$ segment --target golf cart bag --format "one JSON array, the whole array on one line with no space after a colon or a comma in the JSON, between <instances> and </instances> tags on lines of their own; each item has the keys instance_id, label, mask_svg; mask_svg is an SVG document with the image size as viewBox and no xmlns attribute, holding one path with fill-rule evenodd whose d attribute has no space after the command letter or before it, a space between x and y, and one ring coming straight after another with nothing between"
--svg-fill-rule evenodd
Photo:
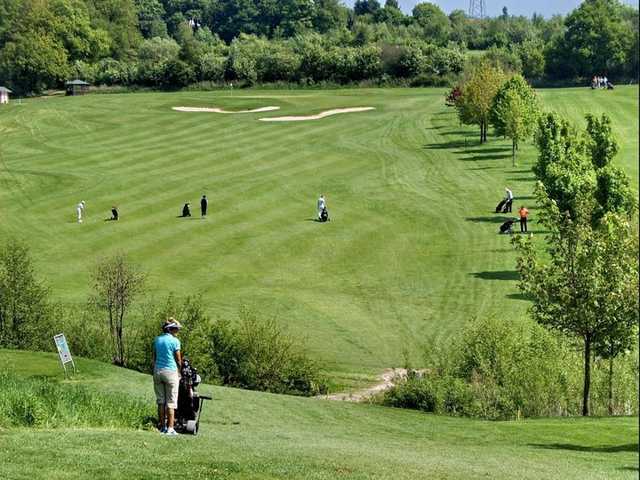
<instances>
[{"instance_id":1,"label":"golf cart bag","mask_svg":"<svg viewBox=\"0 0 640 480\"><path fill-rule=\"evenodd\" d=\"M326 207L322 210L320 217L320 221L324 223L325 222L329 221L329 216Z\"/></svg>"},{"instance_id":2,"label":"golf cart bag","mask_svg":"<svg viewBox=\"0 0 640 480\"><path fill-rule=\"evenodd\" d=\"M502 234L513 234L512 229L513 225L516 221L512 219L510 219L505 222L499 227L499 233Z\"/></svg>"},{"instance_id":3,"label":"golf cart bag","mask_svg":"<svg viewBox=\"0 0 640 480\"><path fill-rule=\"evenodd\" d=\"M182 364L178 398L178 407L176 411L175 428L179 433L189 433L194 435L198 434L200 417L205 399L210 401L212 397L200 395L197 391L197 387L202 382L200 376L187 358L185 358Z\"/></svg>"},{"instance_id":4,"label":"golf cart bag","mask_svg":"<svg viewBox=\"0 0 640 480\"><path fill-rule=\"evenodd\" d=\"M502 199L496 207L495 212L496 213L502 213L502 211L507 202L507 199L503 199L503 201Z\"/></svg>"}]
</instances>

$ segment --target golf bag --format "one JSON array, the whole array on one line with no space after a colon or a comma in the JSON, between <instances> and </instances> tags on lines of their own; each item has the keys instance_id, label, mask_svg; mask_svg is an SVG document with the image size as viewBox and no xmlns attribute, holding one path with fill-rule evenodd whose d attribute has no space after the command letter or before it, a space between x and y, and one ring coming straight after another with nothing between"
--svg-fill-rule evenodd
<instances>
[{"instance_id":1,"label":"golf bag","mask_svg":"<svg viewBox=\"0 0 640 480\"><path fill-rule=\"evenodd\" d=\"M496 207L495 212L496 213L502 213L503 209L507 202L507 199L503 199L503 201L502 199Z\"/></svg>"},{"instance_id":2,"label":"golf bag","mask_svg":"<svg viewBox=\"0 0 640 480\"><path fill-rule=\"evenodd\" d=\"M499 227L499 233L502 234L509 234L513 233L512 230L513 224L516 223L516 220L510 219L506 221Z\"/></svg>"},{"instance_id":3,"label":"golf bag","mask_svg":"<svg viewBox=\"0 0 640 480\"><path fill-rule=\"evenodd\" d=\"M184 358L182 363L181 374L178 397L178 407L176 411L175 424L175 429L181 433L189 433L197 436L199 429L199 422L205 400L211 400L212 397L201 395L197 392L197 388L201 381L200 376L187 358Z\"/></svg>"},{"instance_id":4,"label":"golf bag","mask_svg":"<svg viewBox=\"0 0 640 480\"><path fill-rule=\"evenodd\" d=\"M321 222L325 222L330 221L328 212L325 206L322 211L320 216L320 220Z\"/></svg>"}]
</instances>

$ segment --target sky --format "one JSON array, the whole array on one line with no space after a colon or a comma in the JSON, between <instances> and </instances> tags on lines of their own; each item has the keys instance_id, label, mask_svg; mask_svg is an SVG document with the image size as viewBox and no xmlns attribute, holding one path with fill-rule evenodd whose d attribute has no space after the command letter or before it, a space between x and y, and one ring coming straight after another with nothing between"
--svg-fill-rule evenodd
<instances>
[{"instance_id":1,"label":"sky","mask_svg":"<svg viewBox=\"0 0 640 480\"><path fill-rule=\"evenodd\" d=\"M540 0L534 1L512 0L485 0L485 3L488 16L497 16L501 14L503 6L506 6L511 15L524 15L529 17L535 12L541 14L546 17L550 17L554 14L565 14L576 8L582 2L579 0ZM456 9L469 10L469 0L433 0L430 2L439 5L447 14ZM410 13L413 7L421 1L418 0L399 0L401 7L406 13ZM638 7L638 0L623 0L623 3ZM355 0L343 0L347 4L352 6ZM384 0L379 0L382 5L384 5Z\"/></svg>"}]
</instances>

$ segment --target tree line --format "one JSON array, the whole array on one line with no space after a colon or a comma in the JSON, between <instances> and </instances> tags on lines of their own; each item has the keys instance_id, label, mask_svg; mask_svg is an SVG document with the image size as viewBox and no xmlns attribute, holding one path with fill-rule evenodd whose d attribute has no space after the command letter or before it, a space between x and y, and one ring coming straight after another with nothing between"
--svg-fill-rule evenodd
<instances>
[{"instance_id":1,"label":"tree line","mask_svg":"<svg viewBox=\"0 0 640 480\"><path fill-rule=\"evenodd\" d=\"M64 81L76 76L99 85L142 85L176 89L197 82L250 84L276 82L308 84L369 82L432 85L453 83L470 51L478 51L491 58L497 58L532 82L571 81L606 73L612 80L638 78L638 10L614 0L587 0L565 17L511 16L505 8L498 18L472 19L459 9L447 15L437 6L427 2L419 3L408 16L401 11L396 0L357 0L352 9L335 0L0 0L0 81L20 94L38 93L46 89L60 87Z\"/></svg>"}]
</instances>

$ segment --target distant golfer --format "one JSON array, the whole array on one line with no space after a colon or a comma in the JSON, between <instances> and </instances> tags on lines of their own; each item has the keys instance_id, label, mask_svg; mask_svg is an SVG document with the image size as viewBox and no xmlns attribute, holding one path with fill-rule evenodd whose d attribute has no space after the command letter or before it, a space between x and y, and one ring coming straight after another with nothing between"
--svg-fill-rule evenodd
<instances>
[{"instance_id":1,"label":"distant golfer","mask_svg":"<svg viewBox=\"0 0 640 480\"><path fill-rule=\"evenodd\" d=\"M505 187L506 197L506 203L504 213L511 212L512 212L512 207L513 199L514 199L512 191L507 187Z\"/></svg>"},{"instance_id":2,"label":"distant golfer","mask_svg":"<svg viewBox=\"0 0 640 480\"><path fill-rule=\"evenodd\" d=\"M523 206L521 206L519 210L520 223L520 227L521 233L525 233L528 231L527 228L527 221L529 213L528 209L527 209Z\"/></svg>"},{"instance_id":3,"label":"distant golfer","mask_svg":"<svg viewBox=\"0 0 640 480\"><path fill-rule=\"evenodd\" d=\"M85 201L82 201L76 206L78 223L83 223L84 212L85 206Z\"/></svg>"},{"instance_id":4,"label":"distant golfer","mask_svg":"<svg viewBox=\"0 0 640 480\"><path fill-rule=\"evenodd\" d=\"M188 202L186 202L183 207L182 212L182 217L191 217L190 207L190 203Z\"/></svg>"},{"instance_id":5,"label":"distant golfer","mask_svg":"<svg viewBox=\"0 0 640 480\"><path fill-rule=\"evenodd\" d=\"M200 202L201 216L204 217L207 215L208 201L206 195L202 195L201 201Z\"/></svg>"},{"instance_id":6,"label":"distant golfer","mask_svg":"<svg viewBox=\"0 0 640 480\"><path fill-rule=\"evenodd\" d=\"M318 220L321 220L322 216L322 212L326 209L326 201L324 197L324 195L320 195L320 196L317 202L317 210Z\"/></svg>"},{"instance_id":7,"label":"distant golfer","mask_svg":"<svg viewBox=\"0 0 640 480\"><path fill-rule=\"evenodd\" d=\"M117 221L119 218L119 213L116 206L113 206L111 210L112 216L110 220L115 221Z\"/></svg>"},{"instance_id":8,"label":"distant golfer","mask_svg":"<svg viewBox=\"0 0 640 480\"><path fill-rule=\"evenodd\" d=\"M181 327L180 323L173 318L169 318L163 325L163 334L156 337L153 343L152 359L154 388L158 407L158 427L161 433L171 436L178 435L174 428L175 413L178 403L179 379L179 372L182 365L181 344L177 336Z\"/></svg>"}]
</instances>

